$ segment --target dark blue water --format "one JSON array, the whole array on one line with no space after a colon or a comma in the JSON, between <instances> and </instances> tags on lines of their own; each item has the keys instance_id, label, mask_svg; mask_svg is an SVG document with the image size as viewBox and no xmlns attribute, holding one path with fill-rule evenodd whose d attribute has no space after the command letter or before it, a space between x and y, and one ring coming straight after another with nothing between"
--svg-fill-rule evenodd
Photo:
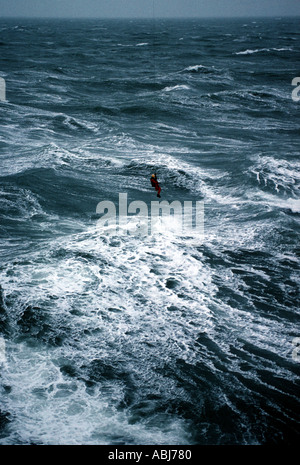
<instances>
[{"instance_id":1,"label":"dark blue water","mask_svg":"<svg viewBox=\"0 0 300 465\"><path fill-rule=\"evenodd\" d=\"M162 21L158 19L146 21L0 20L0 76L6 80L6 102L0 102L0 310L1 352L0 444L292 444L299 440L299 356L295 338L299 337L299 193L300 175L299 152L299 102L292 100L292 79L299 75L299 19L274 19ZM148 178L156 170L162 189L162 200L204 201L204 239L179 234L171 219L161 230L147 236L102 234L97 225L96 205L105 199L117 205L119 193L127 193L128 202L157 200Z\"/></svg>"}]
</instances>

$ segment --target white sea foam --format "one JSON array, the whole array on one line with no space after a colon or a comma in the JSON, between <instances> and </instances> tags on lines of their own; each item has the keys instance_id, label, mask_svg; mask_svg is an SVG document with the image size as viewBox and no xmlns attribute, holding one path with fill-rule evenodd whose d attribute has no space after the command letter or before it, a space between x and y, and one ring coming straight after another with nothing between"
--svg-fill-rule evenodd
<instances>
[{"instance_id":1,"label":"white sea foam","mask_svg":"<svg viewBox=\"0 0 300 465\"><path fill-rule=\"evenodd\" d=\"M237 52L234 54L239 55L246 55L263 52L278 51L291 51L294 49L291 47L284 47L280 48L270 48L252 49L248 49L244 51Z\"/></svg>"},{"instance_id":2,"label":"white sea foam","mask_svg":"<svg viewBox=\"0 0 300 465\"><path fill-rule=\"evenodd\" d=\"M10 186L10 187L5 190L4 189L0 192L1 206L1 211L4 219L12 219L20 221L26 221L30 219L36 215L46 215L42 208L37 197L29 190Z\"/></svg>"},{"instance_id":3,"label":"white sea foam","mask_svg":"<svg viewBox=\"0 0 300 465\"><path fill-rule=\"evenodd\" d=\"M59 350L29 347L24 343L16 344L11 343L9 347L9 359L6 369L2 371L2 381L13 386L13 395L9 396L6 402L6 407L10 410L12 418L10 433L0 444L19 444L72 445L111 444L111 437L118 437L127 443L146 444L157 444L166 443L171 444L188 443L184 422L179 419L158 417L156 425L150 426L140 423L131 423L127 413L114 408L112 401L118 402L122 400L123 385L117 382L107 385L99 386L89 393L84 381L68 379L61 373L58 361L66 357L72 357L72 352L63 354ZM160 427L164 423L164 432Z\"/></svg>"},{"instance_id":4,"label":"white sea foam","mask_svg":"<svg viewBox=\"0 0 300 465\"><path fill-rule=\"evenodd\" d=\"M190 88L189 86L185 85L176 85L174 86L169 86L164 88L163 91L168 92L170 92L176 90L189 90Z\"/></svg>"},{"instance_id":5,"label":"white sea foam","mask_svg":"<svg viewBox=\"0 0 300 465\"><path fill-rule=\"evenodd\" d=\"M292 194L295 196L299 196L300 182L300 164L297 160L291 161L283 159L277 159L270 156L262 156L255 160L254 165L252 169L252 173L255 174L257 180L260 185L269 187L279 193L285 193Z\"/></svg>"},{"instance_id":6,"label":"white sea foam","mask_svg":"<svg viewBox=\"0 0 300 465\"><path fill-rule=\"evenodd\" d=\"M281 201L280 205L286 208L291 210L294 213L300 213L300 199L290 198L284 201Z\"/></svg>"},{"instance_id":7,"label":"white sea foam","mask_svg":"<svg viewBox=\"0 0 300 465\"><path fill-rule=\"evenodd\" d=\"M126 385L121 378L98 382L95 388L89 391L82 377L69 377L59 368L68 363L80 367L95 360L110 361L136 372L136 379L140 378L138 389L147 389L147 379L151 378L151 393L157 389L177 391L176 385L155 373L160 351L164 351L165 358L176 355L190 364L196 363L197 357L191 346L193 335L212 326L211 313L206 304L215 291L208 272L202 262L181 250L181 243L170 230L160 230L146 240L131 238L101 238L96 227L82 234L53 241L46 251L36 251L23 265L21 256L17 269L14 263L7 267L15 273L0 273L6 299L14 299L19 308L18 312L27 305L34 306L36 318L47 317L57 335L68 335L68 343L61 346L27 346L26 342L17 343L11 342L7 348L7 369L2 374L2 382L13 386L12 394L6 396L5 406L13 417L10 427L11 435L6 437L3 443L74 444L109 444L112 437L118 436L128 443L176 444L189 442L186 422L172 415L161 413L157 417L150 411L150 423L132 422L129 409L117 409L126 394ZM147 343L152 344L156 361L147 360ZM136 358L136 367L131 367L131 357ZM176 282L176 292L167 284ZM51 337L51 332L46 331L43 338ZM126 359L126 353L130 348L131 356ZM174 307L173 313L167 310L170 306ZM93 260L84 258L87 253ZM185 298L181 298L177 293L183 293ZM34 322L30 329L34 333ZM190 319L194 325L187 324ZM189 295L191 300L186 304Z\"/></svg>"},{"instance_id":8,"label":"white sea foam","mask_svg":"<svg viewBox=\"0 0 300 465\"><path fill-rule=\"evenodd\" d=\"M187 71L193 71L198 72L198 71L203 69L207 69L208 68L202 65L192 65L194 66L190 66L184 69Z\"/></svg>"}]
</instances>

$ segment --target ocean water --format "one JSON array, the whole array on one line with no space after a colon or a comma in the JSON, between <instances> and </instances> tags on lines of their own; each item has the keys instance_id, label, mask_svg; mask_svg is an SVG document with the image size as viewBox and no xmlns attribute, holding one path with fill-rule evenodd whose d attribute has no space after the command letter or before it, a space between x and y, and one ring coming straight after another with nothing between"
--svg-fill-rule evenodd
<instances>
[{"instance_id":1,"label":"ocean water","mask_svg":"<svg viewBox=\"0 0 300 465\"><path fill-rule=\"evenodd\" d=\"M6 101L0 102L0 433L0 444L10 444L293 444L299 441L299 222L300 205L299 120L300 103L292 99L292 78L299 76L300 41L299 19L277 18L271 20L250 18L235 20L11 20L0 19L0 76L6 81ZM98 226L97 203L106 200L118 205L119 193L127 193L128 202L142 201L149 205L157 199L148 179L155 170L162 188L162 200L204 202L204 237L182 234L170 217L163 227L144 237L133 234L108 234Z\"/></svg>"}]
</instances>

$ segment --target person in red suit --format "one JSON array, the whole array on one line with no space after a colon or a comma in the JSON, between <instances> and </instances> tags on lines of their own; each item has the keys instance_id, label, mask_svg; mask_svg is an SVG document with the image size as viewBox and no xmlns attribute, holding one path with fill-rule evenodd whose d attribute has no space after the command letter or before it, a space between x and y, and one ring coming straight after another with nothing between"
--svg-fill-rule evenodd
<instances>
[{"instance_id":1,"label":"person in red suit","mask_svg":"<svg viewBox=\"0 0 300 465\"><path fill-rule=\"evenodd\" d=\"M154 187L157 192L157 197L161 198L160 197L161 187L160 187L158 182L157 179L156 172L154 175L153 173L150 179L152 187Z\"/></svg>"}]
</instances>

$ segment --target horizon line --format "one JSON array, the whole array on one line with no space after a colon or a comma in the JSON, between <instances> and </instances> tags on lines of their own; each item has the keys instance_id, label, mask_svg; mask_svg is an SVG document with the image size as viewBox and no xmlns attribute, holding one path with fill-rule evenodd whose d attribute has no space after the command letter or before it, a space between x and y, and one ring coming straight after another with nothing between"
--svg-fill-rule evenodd
<instances>
[{"instance_id":1,"label":"horizon line","mask_svg":"<svg viewBox=\"0 0 300 465\"><path fill-rule=\"evenodd\" d=\"M215 16L159 16L155 17L149 16L47 16L23 15L1 16L0 21L4 19L53 19L57 20L62 19L74 20L78 19L79 20L83 19L85 20L89 19L96 20L100 19L101 20L113 19L118 20L142 20L165 19L176 20L199 19L271 19L294 18L300 18L300 12L299 15L290 14L276 15L251 15Z\"/></svg>"}]
</instances>

